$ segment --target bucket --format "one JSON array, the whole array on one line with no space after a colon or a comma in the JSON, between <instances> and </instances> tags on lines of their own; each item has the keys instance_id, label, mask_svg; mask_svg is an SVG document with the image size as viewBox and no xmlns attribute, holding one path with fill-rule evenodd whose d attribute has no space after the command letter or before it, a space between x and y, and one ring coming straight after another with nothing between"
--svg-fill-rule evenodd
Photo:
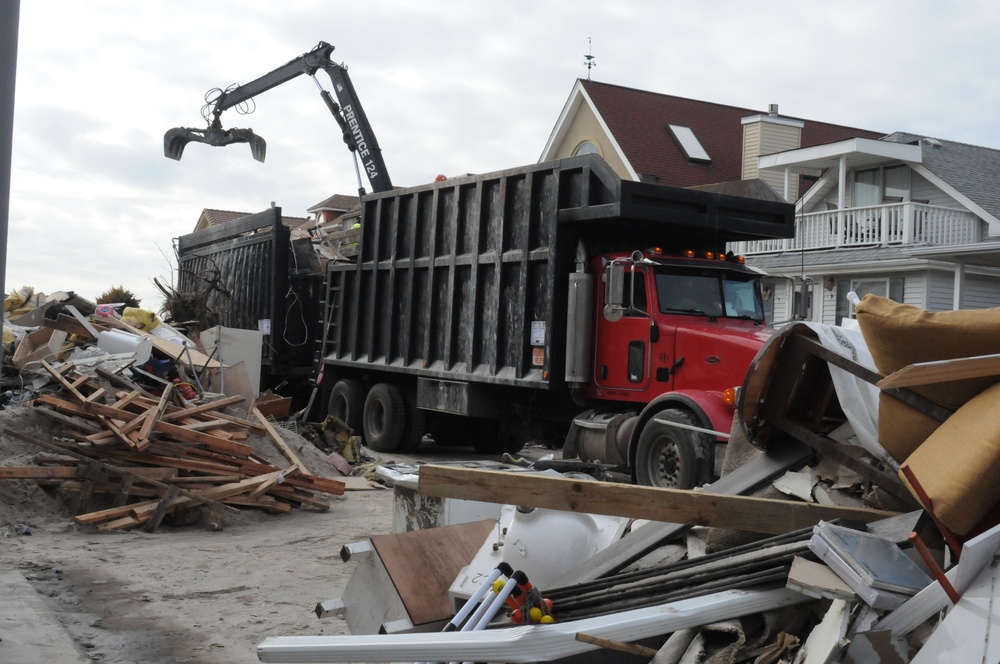
<instances>
[{"instance_id":1,"label":"bucket","mask_svg":"<svg viewBox=\"0 0 1000 664\"><path fill-rule=\"evenodd\" d=\"M130 353L135 353L137 363L142 364L149 358L152 348L152 343L148 338L139 336L131 333L118 330L110 330L98 332L97 346L109 354Z\"/></svg>"}]
</instances>

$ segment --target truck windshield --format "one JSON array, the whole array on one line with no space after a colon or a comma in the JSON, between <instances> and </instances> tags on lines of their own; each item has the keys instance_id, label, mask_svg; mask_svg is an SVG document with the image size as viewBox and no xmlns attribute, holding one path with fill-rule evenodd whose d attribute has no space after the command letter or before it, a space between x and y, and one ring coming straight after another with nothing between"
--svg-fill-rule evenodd
<instances>
[{"instance_id":1,"label":"truck windshield","mask_svg":"<svg viewBox=\"0 0 1000 664\"><path fill-rule=\"evenodd\" d=\"M700 272L682 273L656 271L655 280L660 312L744 319L759 321L764 319L756 278L752 276L704 270Z\"/></svg>"}]
</instances>

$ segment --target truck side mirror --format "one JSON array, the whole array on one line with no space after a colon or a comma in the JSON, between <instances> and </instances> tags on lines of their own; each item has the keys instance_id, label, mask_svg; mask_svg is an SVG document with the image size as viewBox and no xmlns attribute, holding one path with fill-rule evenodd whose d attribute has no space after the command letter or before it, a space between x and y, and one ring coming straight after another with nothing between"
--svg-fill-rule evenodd
<instances>
[{"instance_id":1,"label":"truck side mirror","mask_svg":"<svg viewBox=\"0 0 1000 664\"><path fill-rule=\"evenodd\" d=\"M623 302L624 292L624 278L625 274L624 267L620 264L613 263L608 265L605 274L605 304L603 312L604 317L610 322L616 322L622 318L624 314Z\"/></svg>"}]
</instances>

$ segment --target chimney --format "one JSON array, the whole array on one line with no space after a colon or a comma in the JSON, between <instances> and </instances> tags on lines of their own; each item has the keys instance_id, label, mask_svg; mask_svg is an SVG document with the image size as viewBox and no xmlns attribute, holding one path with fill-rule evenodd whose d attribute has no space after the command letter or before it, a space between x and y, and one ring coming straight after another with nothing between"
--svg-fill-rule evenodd
<instances>
[{"instance_id":1,"label":"chimney","mask_svg":"<svg viewBox=\"0 0 1000 664\"><path fill-rule=\"evenodd\" d=\"M765 155L801 148L801 132L805 122L779 116L778 104L769 104L768 114L745 117L741 121L743 128L743 144L742 179L751 179L760 178L769 184L778 193L784 192L784 173L772 172L760 173L758 169L758 157ZM798 198L798 178L794 176L789 194L790 202Z\"/></svg>"}]
</instances>

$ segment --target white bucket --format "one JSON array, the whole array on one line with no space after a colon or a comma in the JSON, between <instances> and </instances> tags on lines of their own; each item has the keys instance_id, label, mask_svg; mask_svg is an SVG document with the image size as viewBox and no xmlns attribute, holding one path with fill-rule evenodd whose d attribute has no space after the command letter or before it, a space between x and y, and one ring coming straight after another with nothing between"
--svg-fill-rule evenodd
<instances>
[{"instance_id":1,"label":"white bucket","mask_svg":"<svg viewBox=\"0 0 1000 664\"><path fill-rule=\"evenodd\" d=\"M152 348L152 343L148 338L139 336L128 332L117 330L100 331L97 340L97 346L109 354L130 353L136 353L136 364L142 364L149 358Z\"/></svg>"}]
</instances>

